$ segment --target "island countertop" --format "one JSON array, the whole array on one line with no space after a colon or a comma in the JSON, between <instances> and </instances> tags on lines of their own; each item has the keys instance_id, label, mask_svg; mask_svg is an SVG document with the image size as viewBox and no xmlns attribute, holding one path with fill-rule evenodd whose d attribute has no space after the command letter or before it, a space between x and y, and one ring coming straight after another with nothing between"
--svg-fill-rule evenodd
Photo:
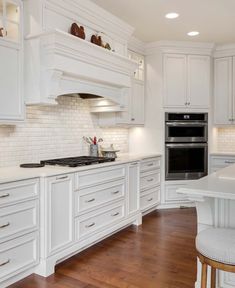
<instances>
[{"instance_id":1,"label":"island countertop","mask_svg":"<svg viewBox=\"0 0 235 288\"><path fill-rule=\"evenodd\" d=\"M179 193L186 194L189 196L200 196L216 198L225 199L235 200L235 164L234 164L209 175L198 180L194 181L185 187L180 188L176 191Z\"/></svg>"}]
</instances>

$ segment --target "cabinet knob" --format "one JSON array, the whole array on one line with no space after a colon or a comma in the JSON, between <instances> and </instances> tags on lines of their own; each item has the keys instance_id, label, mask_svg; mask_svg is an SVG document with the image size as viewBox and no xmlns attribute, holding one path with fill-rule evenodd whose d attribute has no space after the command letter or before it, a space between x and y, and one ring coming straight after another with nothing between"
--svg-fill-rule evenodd
<instances>
[{"instance_id":1,"label":"cabinet knob","mask_svg":"<svg viewBox=\"0 0 235 288\"><path fill-rule=\"evenodd\" d=\"M135 118L131 118L131 121L135 121Z\"/></svg>"}]
</instances>

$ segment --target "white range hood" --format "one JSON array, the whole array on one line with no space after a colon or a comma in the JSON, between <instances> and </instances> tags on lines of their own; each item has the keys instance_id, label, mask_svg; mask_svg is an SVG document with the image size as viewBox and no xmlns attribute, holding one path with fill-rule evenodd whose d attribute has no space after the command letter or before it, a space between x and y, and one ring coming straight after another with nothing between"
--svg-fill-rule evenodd
<instances>
[{"instance_id":1,"label":"white range hood","mask_svg":"<svg viewBox=\"0 0 235 288\"><path fill-rule=\"evenodd\" d=\"M127 58L86 41L59 30L54 30L25 38L26 40L26 59L25 63L26 71L25 80L26 104L56 104L56 98L61 95L65 95L90 94L100 96L107 100L108 105L117 108L109 108L113 111L117 109L121 110L126 98L130 92L131 82L131 78L138 65ZM100 108L96 108L93 112L100 112Z\"/></svg>"}]
</instances>

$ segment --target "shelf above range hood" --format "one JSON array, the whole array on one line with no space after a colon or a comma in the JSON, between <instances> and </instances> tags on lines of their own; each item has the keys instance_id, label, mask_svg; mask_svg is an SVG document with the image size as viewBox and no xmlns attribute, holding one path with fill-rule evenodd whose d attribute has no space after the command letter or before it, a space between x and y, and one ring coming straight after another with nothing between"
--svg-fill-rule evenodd
<instances>
[{"instance_id":1,"label":"shelf above range hood","mask_svg":"<svg viewBox=\"0 0 235 288\"><path fill-rule=\"evenodd\" d=\"M26 68L25 83L26 103L31 105L36 104L57 104L56 97L63 95L88 95L95 95L97 100L97 96L109 103L116 103L116 105L110 105L121 111L123 104L130 92L131 82L131 78L137 67L136 63L123 56L122 56L86 41L59 30L50 31L27 37L25 42L26 58L25 64Z\"/></svg>"}]
</instances>

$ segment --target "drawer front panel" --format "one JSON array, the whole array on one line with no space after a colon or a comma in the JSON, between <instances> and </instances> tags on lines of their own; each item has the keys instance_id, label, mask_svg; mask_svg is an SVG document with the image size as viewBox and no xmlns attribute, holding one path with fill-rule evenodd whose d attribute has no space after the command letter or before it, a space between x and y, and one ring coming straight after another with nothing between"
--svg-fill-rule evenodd
<instances>
[{"instance_id":1,"label":"drawer front panel","mask_svg":"<svg viewBox=\"0 0 235 288\"><path fill-rule=\"evenodd\" d=\"M112 166L105 168L101 168L83 172L77 173L76 174L76 181L75 185L76 185L75 189L81 189L87 187L92 186L106 182L117 180L125 177L125 166Z\"/></svg>"},{"instance_id":2,"label":"drawer front panel","mask_svg":"<svg viewBox=\"0 0 235 288\"><path fill-rule=\"evenodd\" d=\"M147 209L155 204L159 203L160 201L160 188L158 187L152 189L150 189L148 194L141 195L140 200L140 206L141 210L143 210Z\"/></svg>"},{"instance_id":3,"label":"drawer front panel","mask_svg":"<svg viewBox=\"0 0 235 288\"><path fill-rule=\"evenodd\" d=\"M4 207L6 208L1 208L0 213L0 240L6 237L12 236L12 235L20 233L26 232L32 229L36 229L38 226L38 218L37 211L38 213L37 201L30 201L26 203L21 203L16 205L10 206Z\"/></svg>"},{"instance_id":4,"label":"drawer front panel","mask_svg":"<svg viewBox=\"0 0 235 288\"><path fill-rule=\"evenodd\" d=\"M165 192L166 202L171 202L188 201L187 195L177 193L176 191L181 187L183 187L186 185L166 185L165 188Z\"/></svg>"},{"instance_id":5,"label":"drawer front panel","mask_svg":"<svg viewBox=\"0 0 235 288\"><path fill-rule=\"evenodd\" d=\"M27 199L29 198L36 197L38 196L39 188L39 180L37 179L32 179L30 180L14 182L6 184L1 184L0 187L0 206L10 204L18 201L22 201Z\"/></svg>"},{"instance_id":6,"label":"drawer front panel","mask_svg":"<svg viewBox=\"0 0 235 288\"><path fill-rule=\"evenodd\" d=\"M152 158L154 159L150 159L142 161L140 167L140 171L143 172L155 169L159 169L160 167L161 162L160 158Z\"/></svg>"},{"instance_id":7,"label":"drawer front panel","mask_svg":"<svg viewBox=\"0 0 235 288\"><path fill-rule=\"evenodd\" d=\"M223 168L233 164L235 164L235 157L212 157L211 160L211 166L214 167Z\"/></svg>"},{"instance_id":8,"label":"drawer front panel","mask_svg":"<svg viewBox=\"0 0 235 288\"><path fill-rule=\"evenodd\" d=\"M14 274L32 267L38 263L38 240L36 234L29 234L26 236L17 238L11 241L4 242L3 244L0 244L0 275L1 281L4 281L10 274L14 275Z\"/></svg>"},{"instance_id":9,"label":"drawer front panel","mask_svg":"<svg viewBox=\"0 0 235 288\"><path fill-rule=\"evenodd\" d=\"M160 185L160 170L153 170L155 171L146 172L141 174L140 185L140 189L147 189L154 186Z\"/></svg>"},{"instance_id":10,"label":"drawer front panel","mask_svg":"<svg viewBox=\"0 0 235 288\"><path fill-rule=\"evenodd\" d=\"M120 219L124 218L125 214L125 206L124 202L121 202L116 204L116 205L109 208L105 208L108 210L101 209L95 215L94 213L86 216L81 219L81 217L80 217L76 219L77 239L81 238L97 231L104 227L117 221L120 221Z\"/></svg>"},{"instance_id":11,"label":"drawer front panel","mask_svg":"<svg viewBox=\"0 0 235 288\"><path fill-rule=\"evenodd\" d=\"M125 191L125 184L124 180L118 180L120 181L115 181L113 182L84 189L82 189L78 192L75 194L76 208L76 213L79 213L87 210L98 205L106 203L110 201L118 199L122 197L124 197Z\"/></svg>"}]
</instances>

